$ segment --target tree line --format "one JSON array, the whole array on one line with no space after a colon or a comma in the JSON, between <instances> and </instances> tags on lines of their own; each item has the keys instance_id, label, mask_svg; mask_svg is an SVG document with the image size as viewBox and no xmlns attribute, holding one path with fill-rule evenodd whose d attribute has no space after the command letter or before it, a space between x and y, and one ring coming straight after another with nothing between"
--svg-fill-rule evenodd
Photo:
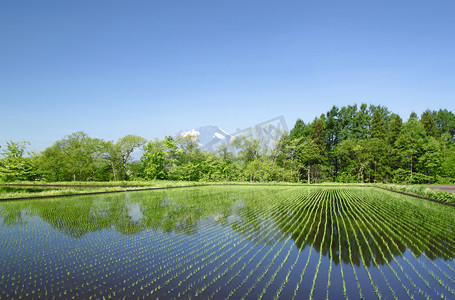
<instances>
[{"instance_id":1,"label":"tree line","mask_svg":"<svg viewBox=\"0 0 455 300\"><path fill-rule=\"evenodd\" d=\"M272 181L316 183L324 182L447 183L455 183L455 115L446 109L435 111L427 110L419 116L413 112L406 121L383 106L361 104L355 105L335 107L307 124L299 119L289 133L283 132L280 139L272 147L255 138L238 137L228 144L221 144L215 152L202 151L195 136L170 136L150 141L135 135L127 135L115 142L91 137L83 132L76 132L66 136L41 152L24 155L28 142L9 141L1 153L3 157L0 161L0 181L44 180L48 182L71 181L169 180L206 181ZM140 160L132 160L132 153L139 149L143 151Z\"/></svg>"}]
</instances>

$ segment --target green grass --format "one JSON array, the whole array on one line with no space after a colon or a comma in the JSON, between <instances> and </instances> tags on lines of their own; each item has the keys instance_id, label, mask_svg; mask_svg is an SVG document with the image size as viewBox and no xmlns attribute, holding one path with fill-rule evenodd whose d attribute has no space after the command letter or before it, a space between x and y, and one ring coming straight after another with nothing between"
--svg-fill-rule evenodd
<instances>
[{"instance_id":1,"label":"green grass","mask_svg":"<svg viewBox=\"0 0 455 300\"><path fill-rule=\"evenodd\" d=\"M441 190L435 189L431 189L425 186L408 186L389 184L382 184L377 186L386 188L391 190L414 194L444 202L451 203L455 203L455 194L450 192L446 192Z\"/></svg>"}]
</instances>

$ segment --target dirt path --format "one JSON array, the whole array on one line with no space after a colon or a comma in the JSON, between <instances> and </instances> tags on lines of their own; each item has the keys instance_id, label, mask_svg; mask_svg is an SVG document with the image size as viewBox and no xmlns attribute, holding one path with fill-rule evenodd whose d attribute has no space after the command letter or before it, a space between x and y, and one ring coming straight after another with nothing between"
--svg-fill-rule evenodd
<instances>
[{"instance_id":1,"label":"dirt path","mask_svg":"<svg viewBox=\"0 0 455 300\"><path fill-rule=\"evenodd\" d=\"M428 185L427 187L431 189L436 189L444 191L449 192L455 193L455 185Z\"/></svg>"}]
</instances>

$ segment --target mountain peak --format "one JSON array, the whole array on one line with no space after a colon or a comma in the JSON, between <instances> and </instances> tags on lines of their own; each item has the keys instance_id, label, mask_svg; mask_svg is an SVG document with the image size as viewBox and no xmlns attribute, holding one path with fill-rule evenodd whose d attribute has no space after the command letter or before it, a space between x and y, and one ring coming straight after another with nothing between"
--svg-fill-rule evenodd
<instances>
[{"instance_id":1,"label":"mountain peak","mask_svg":"<svg viewBox=\"0 0 455 300\"><path fill-rule=\"evenodd\" d=\"M226 132L226 131L215 125L209 125L205 126L201 126L195 129L189 130L181 130L175 135L186 136L192 135L197 137L199 141L198 142L200 149L206 149L210 151L215 150L216 146L224 142L230 142L233 138L233 136Z\"/></svg>"}]
</instances>

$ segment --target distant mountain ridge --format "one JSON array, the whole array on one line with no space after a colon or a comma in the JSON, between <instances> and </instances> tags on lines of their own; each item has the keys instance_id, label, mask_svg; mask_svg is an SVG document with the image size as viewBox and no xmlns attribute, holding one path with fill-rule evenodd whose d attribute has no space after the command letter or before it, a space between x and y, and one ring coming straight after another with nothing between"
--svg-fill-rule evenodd
<instances>
[{"instance_id":1,"label":"distant mountain ridge","mask_svg":"<svg viewBox=\"0 0 455 300\"><path fill-rule=\"evenodd\" d=\"M176 135L185 136L192 135L198 137L198 144L201 149L206 149L210 151L215 149L219 144L226 142L228 143L233 140L233 136L224 130L217 126L213 125L203 126L190 130L183 130L179 131Z\"/></svg>"}]
</instances>

